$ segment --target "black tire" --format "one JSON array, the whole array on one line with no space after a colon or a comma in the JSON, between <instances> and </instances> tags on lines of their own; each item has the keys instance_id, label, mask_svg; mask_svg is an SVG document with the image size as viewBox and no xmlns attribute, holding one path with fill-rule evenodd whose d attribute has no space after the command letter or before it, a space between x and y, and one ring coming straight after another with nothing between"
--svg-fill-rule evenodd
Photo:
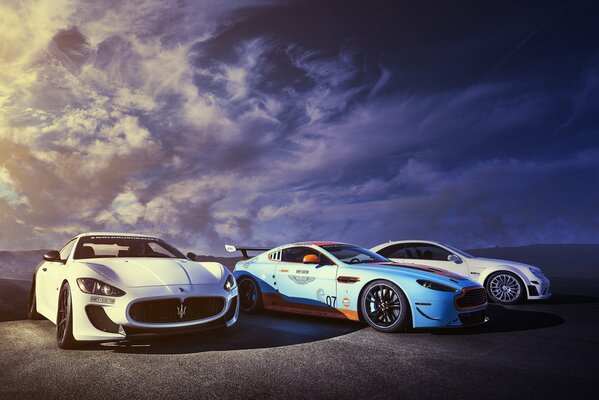
<instances>
[{"instance_id":1,"label":"black tire","mask_svg":"<svg viewBox=\"0 0 599 400\"><path fill-rule=\"evenodd\" d=\"M62 349L72 349L77 348L78 344L73 335L73 325L72 308L71 293L69 284L66 281L62 286L59 297L57 314L56 333L57 346Z\"/></svg>"},{"instance_id":2,"label":"black tire","mask_svg":"<svg viewBox=\"0 0 599 400\"><path fill-rule=\"evenodd\" d=\"M509 305L518 304L526 298L526 288L521 279L516 274L506 271L499 271L490 275L485 282L485 288L490 301L500 304Z\"/></svg>"},{"instance_id":3,"label":"black tire","mask_svg":"<svg viewBox=\"0 0 599 400\"><path fill-rule=\"evenodd\" d=\"M363 319L374 329L381 332L388 333L396 332L408 328L410 324L410 309L408 301L403 291L396 285L390 281L382 280L378 280L370 283L364 288L360 301L360 306Z\"/></svg>"},{"instance_id":4,"label":"black tire","mask_svg":"<svg viewBox=\"0 0 599 400\"><path fill-rule=\"evenodd\" d=\"M39 320L44 318L42 315L37 312L35 288L35 275L33 278L29 296L29 298L27 310L27 318L31 320Z\"/></svg>"},{"instance_id":5,"label":"black tire","mask_svg":"<svg viewBox=\"0 0 599 400\"><path fill-rule=\"evenodd\" d=\"M239 302L241 312L249 314L258 314L264 310L262 296L259 285L254 279L248 276L244 276L238 280Z\"/></svg>"}]
</instances>

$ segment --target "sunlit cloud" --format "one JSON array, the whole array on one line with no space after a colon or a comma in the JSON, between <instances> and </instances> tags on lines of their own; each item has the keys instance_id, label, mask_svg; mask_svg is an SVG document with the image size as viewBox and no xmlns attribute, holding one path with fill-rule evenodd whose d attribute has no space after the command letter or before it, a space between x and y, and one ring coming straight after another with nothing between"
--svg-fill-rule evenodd
<instances>
[{"instance_id":1,"label":"sunlit cloud","mask_svg":"<svg viewBox=\"0 0 599 400\"><path fill-rule=\"evenodd\" d=\"M82 231L101 230L147 232L162 235L181 246L205 253L221 252L224 241L267 245L306 239L336 239L371 245L376 241L416 236L456 240L458 245L510 244L537 241L587 241L594 230L575 228L597 204L563 194L582 190L584 183L577 176L589 176L598 169L594 158L580 148L571 148L558 158L528 160L515 136L532 137L556 129L577 129L596 104L596 65L579 70L578 86L564 91L547 91L543 85L527 84L515 78L475 85L456 84L425 90L402 83L406 75L419 73L384 55L384 45L373 39L369 47L353 37L332 37L322 42L319 32L304 31L298 35L293 24L278 21L295 15L285 9L303 5L212 1L167 3L159 2L10 1L0 5L0 223L0 248L49 248ZM558 192L547 183L548 176L562 175L565 189ZM566 114L556 113L566 98L573 104ZM563 213L562 203L574 204L573 210ZM329 20L332 31L344 18ZM276 16L266 25L262 16L270 13ZM558 120L553 129L542 122Z\"/></svg>"}]
</instances>

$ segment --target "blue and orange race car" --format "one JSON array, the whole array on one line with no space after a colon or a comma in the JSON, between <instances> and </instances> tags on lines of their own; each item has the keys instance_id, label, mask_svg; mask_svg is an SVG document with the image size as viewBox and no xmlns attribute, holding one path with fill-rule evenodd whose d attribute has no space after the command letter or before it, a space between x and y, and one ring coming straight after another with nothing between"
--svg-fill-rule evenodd
<instances>
[{"instance_id":1,"label":"blue and orange race car","mask_svg":"<svg viewBox=\"0 0 599 400\"><path fill-rule=\"evenodd\" d=\"M465 277L438 268L396 263L359 246L334 242L304 242L280 246L272 249L245 247L225 246L228 252L241 251L244 257L235 267L234 275L238 283L241 312L256 313L264 309L353 320L366 322L375 329L382 332L395 332L411 326L417 328L470 326L486 322L487 300L485 290L481 285ZM250 258L248 251L262 251L260 255Z\"/></svg>"}]
</instances>

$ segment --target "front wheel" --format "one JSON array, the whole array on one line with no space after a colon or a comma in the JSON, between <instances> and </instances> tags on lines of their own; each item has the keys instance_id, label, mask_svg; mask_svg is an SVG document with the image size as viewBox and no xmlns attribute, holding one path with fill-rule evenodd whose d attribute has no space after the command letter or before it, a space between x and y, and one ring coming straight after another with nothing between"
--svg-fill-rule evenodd
<instances>
[{"instance_id":1,"label":"front wheel","mask_svg":"<svg viewBox=\"0 0 599 400\"><path fill-rule=\"evenodd\" d=\"M78 344L73 335L73 322L72 301L70 287L67 281L62 287L60 292L57 316L56 333L57 346L62 349L72 349L76 348Z\"/></svg>"},{"instance_id":2,"label":"front wheel","mask_svg":"<svg viewBox=\"0 0 599 400\"><path fill-rule=\"evenodd\" d=\"M501 271L493 274L489 277L486 283L486 290L489 298L496 303L508 305L518 303L525 297L524 286L520 278L511 272Z\"/></svg>"},{"instance_id":3,"label":"front wheel","mask_svg":"<svg viewBox=\"0 0 599 400\"><path fill-rule=\"evenodd\" d=\"M408 302L406 296L400 288L392 282L381 280L376 280L367 285L363 292L361 300L361 309L364 320L373 328L378 331L388 333L399 331L408 327L410 311Z\"/></svg>"},{"instance_id":4,"label":"front wheel","mask_svg":"<svg viewBox=\"0 0 599 400\"><path fill-rule=\"evenodd\" d=\"M256 281L252 277L243 276L238 281L238 286L240 301L240 310L245 313L252 314L256 314L263 311L263 305L261 291Z\"/></svg>"}]
</instances>

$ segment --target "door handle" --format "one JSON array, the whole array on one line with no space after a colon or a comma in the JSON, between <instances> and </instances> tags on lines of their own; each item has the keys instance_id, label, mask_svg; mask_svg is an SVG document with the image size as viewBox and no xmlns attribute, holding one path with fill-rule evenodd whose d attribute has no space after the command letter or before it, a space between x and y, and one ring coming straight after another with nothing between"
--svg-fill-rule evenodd
<instances>
[{"instance_id":1,"label":"door handle","mask_svg":"<svg viewBox=\"0 0 599 400\"><path fill-rule=\"evenodd\" d=\"M45 272L46 270L47 272L47 268L45 267L41 269Z\"/></svg>"}]
</instances>

